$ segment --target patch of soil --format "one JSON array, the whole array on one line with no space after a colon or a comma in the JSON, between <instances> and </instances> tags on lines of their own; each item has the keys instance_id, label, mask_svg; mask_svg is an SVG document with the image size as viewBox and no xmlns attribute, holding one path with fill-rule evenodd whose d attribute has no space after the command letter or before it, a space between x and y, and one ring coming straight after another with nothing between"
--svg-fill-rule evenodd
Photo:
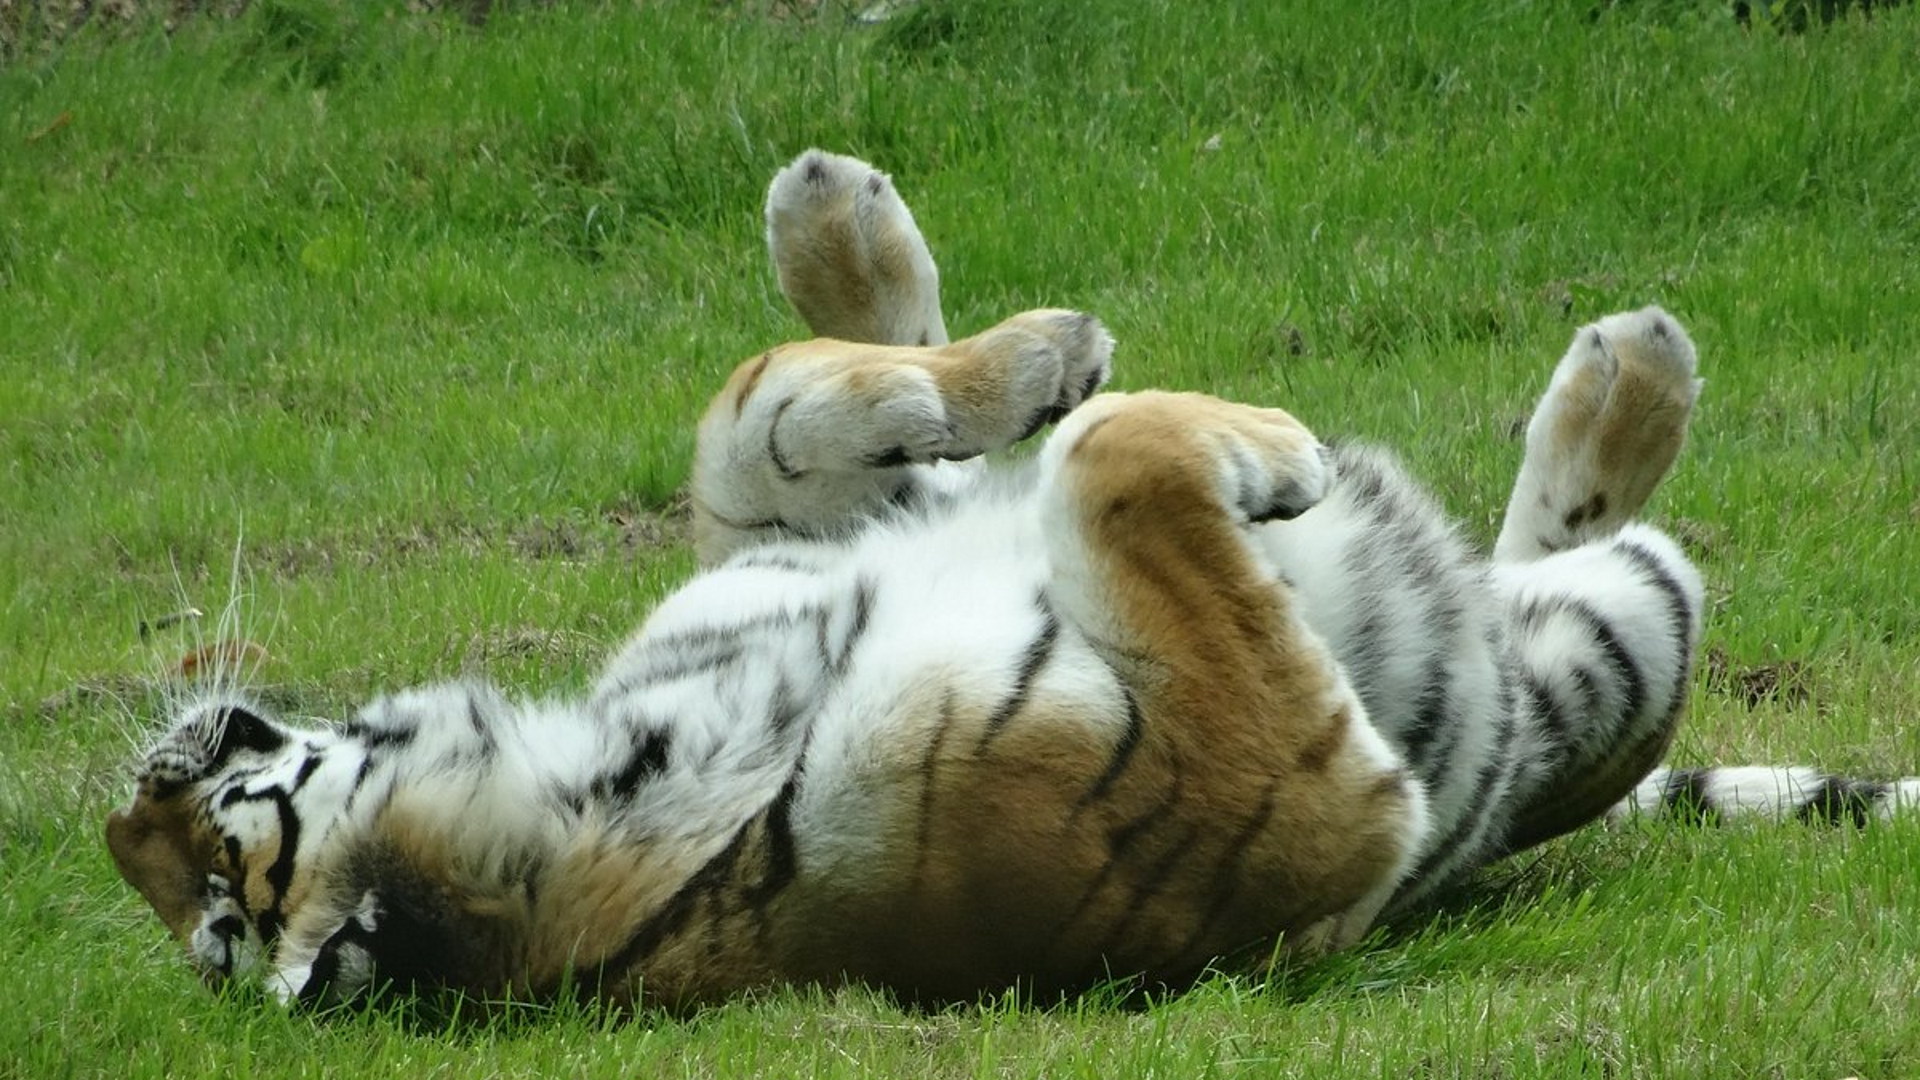
<instances>
[{"instance_id":1,"label":"patch of soil","mask_svg":"<svg viewBox=\"0 0 1920 1080\"><path fill-rule=\"evenodd\" d=\"M1688 518L1675 518L1666 523L1668 532L1695 561L1713 558L1726 544L1726 530L1723 526Z\"/></svg>"},{"instance_id":2,"label":"patch of soil","mask_svg":"<svg viewBox=\"0 0 1920 1080\"><path fill-rule=\"evenodd\" d=\"M1723 647L1716 645L1708 649L1703 659L1703 674L1708 691L1735 698L1751 709L1771 700L1791 709L1808 705L1813 699L1811 681L1806 664L1800 660L1787 659L1752 666L1739 664Z\"/></svg>"},{"instance_id":3,"label":"patch of soil","mask_svg":"<svg viewBox=\"0 0 1920 1080\"><path fill-rule=\"evenodd\" d=\"M623 503L604 509L594 518L570 515L491 526L457 523L427 524L357 536L325 536L248 545L241 561L287 578L332 571L337 566L364 568L404 563L416 557L451 551L473 554L500 547L525 560L592 561L617 558L634 560L689 542L689 513L683 497L664 511Z\"/></svg>"},{"instance_id":4,"label":"patch of soil","mask_svg":"<svg viewBox=\"0 0 1920 1080\"><path fill-rule=\"evenodd\" d=\"M460 662L464 671L481 671L502 660L540 659L562 665L583 663L601 653L604 645L597 637L576 631L549 629L523 626L489 630L475 635L468 640Z\"/></svg>"},{"instance_id":5,"label":"patch of soil","mask_svg":"<svg viewBox=\"0 0 1920 1080\"><path fill-rule=\"evenodd\" d=\"M687 495L682 491L665 510L652 510L621 503L604 511L604 520L616 530L620 547L630 557L685 545L691 542L690 531L691 506Z\"/></svg>"}]
</instances>

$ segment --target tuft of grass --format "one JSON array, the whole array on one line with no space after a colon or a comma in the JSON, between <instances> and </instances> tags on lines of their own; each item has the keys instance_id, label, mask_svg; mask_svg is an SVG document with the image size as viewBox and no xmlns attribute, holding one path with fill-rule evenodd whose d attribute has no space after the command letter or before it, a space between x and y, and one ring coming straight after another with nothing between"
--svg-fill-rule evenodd
<instances>
[{"instance_id":1,"label":"tuft of grass","mask_svg":"<svg viewBox=\"0 0 1920 1080\"><path fill-rule=\"evenodd\" d=\"M1902 1076L1919 1071L1913 829L1591 830L1552 844L1338 959L1258 985L1222 977L1164 1002L989 1003L929 1016L863 991L782 991L680 1021L621 1022L572 1006L453 1024L397 1007L316 1020L201 991L106 858L97 827L163 700L154 678L193 643L190 632L135 633L143 617L240 601L265 690L294 711L336 716L375 691L480 667L520 693L565 691L690 569L675 507L699 410L736 361L800 331L766 271L757 205L771 172L809 144L861 154L891 170L937 250L956 332L1041 303L1095 310L1117 331L1122 387L1173 386L1286 405L1319 431L1396 445L1478 540L1491 539L1521 450L1514 433L1576 325L1618 308L1661 302L1694 332L1709 383L1690 447L1654 509L1700 559L1715 601L1679 760L1806 761L1874 774L1920 769L1920 482L1920 81L1920 13L1877 7L1777 33L1716 3L1284 5L924 0L871 27L837 4L504 5L481 23L381 6L262 0L234 18L92 28L0 66L0 858L0 1076L381 1073L1008 1076Z\"/></svg>"}]
</instances>

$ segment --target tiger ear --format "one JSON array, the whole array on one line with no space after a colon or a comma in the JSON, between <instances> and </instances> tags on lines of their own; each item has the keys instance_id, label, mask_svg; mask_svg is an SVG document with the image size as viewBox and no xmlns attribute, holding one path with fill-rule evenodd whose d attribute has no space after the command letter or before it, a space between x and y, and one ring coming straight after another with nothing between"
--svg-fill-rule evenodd
<instances>
[{"instance_id":1,"label":"tiger ear","mask_svg":"<svg viewBox=\"0 0 1920 1080\"><path fill-rule=\"evenodd\" d=\"M193 824L183 808L157 803L143 793L126 809L113 811L108 817L105 831L108 848L122 877L142 895L177 939L187 943L200 915L210 857L195 845Z\"/></svg>"},{"instance_id":2,"label":"tiger ear","mask_svg":"<svg viewBox=\"0 0 1920 1080\"><path fill-rule=\"evenodd\" d=\"M216 769L224 765L234 752L243 749L262 754L276 753L285 746L287 739L273 724L243 706L231 704L222 711L218 738L211 750L212 767Z\"/></svg>"}]
</instances>

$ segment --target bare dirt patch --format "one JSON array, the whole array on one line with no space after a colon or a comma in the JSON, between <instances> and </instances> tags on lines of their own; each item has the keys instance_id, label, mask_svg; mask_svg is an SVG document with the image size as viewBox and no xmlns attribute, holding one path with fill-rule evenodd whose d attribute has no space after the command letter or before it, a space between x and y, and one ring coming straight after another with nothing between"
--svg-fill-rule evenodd
<instances>
[{"instance_id":1,"label":"bare dirt patch","mask_svg":"<svg viewBox=\"0 0 1920 1080\"><path fill-rule=\"evenodd\" d=\"M416 525L364 534L323 536L249 545L242 560L288 578L333 571L337 568L369 568L398 565L447 553L477 555L490 550L504 550L517 558L533 561L591 562L616 559L628 561L649 557L687 542L688 516L683 502L663 511L622 503L591 515L539 517L504 525L481 525L459 522Z\"/></svg>"},{"instance_id":2,"label":"bare dirt patch","mask_svg":"<svg viewBox=\"0 0 1920 1080\"><path fill-rule=\"evenodd\" d=\"M1788 659L1754 665L1739 664L1724 648L1716 645L1707 650L1703 660L1703 676L1708 691L1735 698L1751 709L1770 701L1792 708L1807 706L1813 700L1812 683L1807 665L1803 661Z\"/></svg>"},{"instance_id":3,"label":"bare dirt patch","mask_svg":"<svg viewBox=\"0 0 1920 1080\"><path fill-rule=\"evenodd\" d=\"M520 626L491 629L474 635L466 642L461 661L462 670L470 672L483 671L502 661L517 660L537 660L560 666L582 664L599 655L605 647L597 636L577 631Z\"/></svg>"}]
</instances>

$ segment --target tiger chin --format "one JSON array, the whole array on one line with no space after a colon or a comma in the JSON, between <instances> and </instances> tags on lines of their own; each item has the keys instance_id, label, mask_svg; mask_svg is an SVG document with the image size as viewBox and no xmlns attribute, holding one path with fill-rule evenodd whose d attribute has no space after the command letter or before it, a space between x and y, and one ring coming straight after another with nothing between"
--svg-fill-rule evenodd
<instances>
[{"instance_id":1,"label":"tiger chin","mask_svg":"<svg viewBox=\"0 0 1920 1080\"><path fill-rule=\"evenodd\" d=\"M237 693L212 693L183 707L138 766L135 798L106 822L113 860L209 978L258 977L284 1001L323 1006L388 990L687 1008L777 984L867 982L917 1002L964 1000L1016 986L1046 996L1122 979L1178 987L1210 969L1338 949L1465 872L1614 811L1872 816L1913 800L1920 782L1847 787L1805 770L1656 771L1684 704L1704 604L1700 578L1675 543L1635 518L1680 451L1700 385L1693 342L1657 307L1613 315L1579 331L1547 382L1494 551L1476 553L1389 453L1361 446L1329 447L1289 412L1183 393L1105 394L1115 342L1096 318L1069 310L1032 310L957 342L947 336L930 249L889 177L854 159L810 150L776 175L767 197L768 242L783 291L817 335L743 361L700 421L690 492L702 571L656 608L583 695L522 702L473 680L401 691L336 724L294 726ZM980 459L1032 436L1040 450L1011 466Z\"/></svg>"}]
</instances>

